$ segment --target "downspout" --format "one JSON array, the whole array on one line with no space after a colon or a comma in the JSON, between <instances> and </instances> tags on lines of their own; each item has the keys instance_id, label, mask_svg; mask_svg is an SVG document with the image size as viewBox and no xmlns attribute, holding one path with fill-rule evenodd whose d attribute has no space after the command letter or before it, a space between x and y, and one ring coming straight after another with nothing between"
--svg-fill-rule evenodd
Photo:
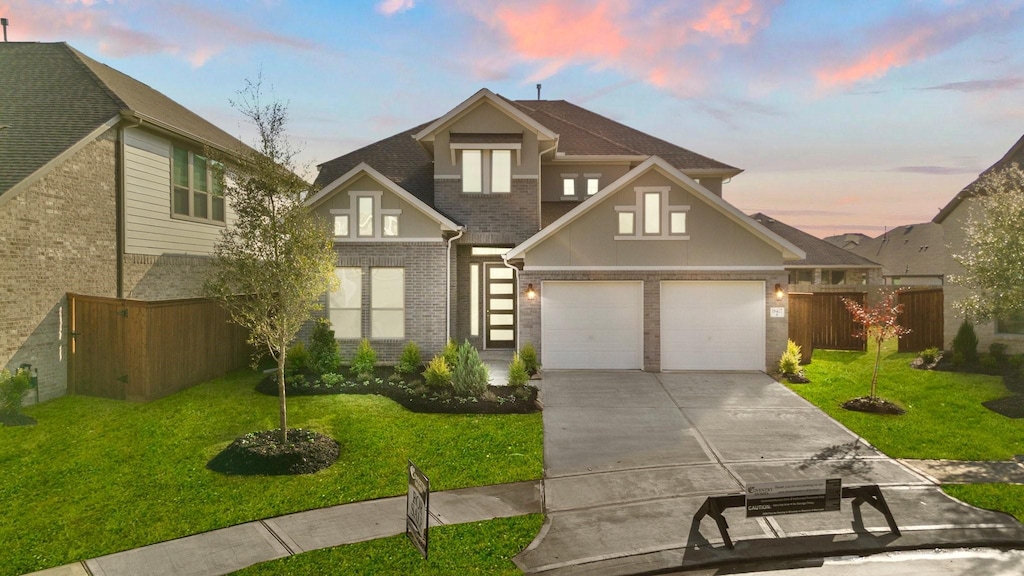
<instances>
[{"instance_id":1,"label":"downspout","mask_svg":"<svg viewBox=\"0 0 1024 576\"><path fill-rule=\"evenodd\" d=\"M508 262L504 253L502 257L503 264L507 267L513 270L513 274L515 281L515 300L516 304L515 309L515 317L514 321L515 325L515 349L518 354L520 347L520 310L521 306L519 305L520 289L519 269Z\"/></svg>"},{"instance_id":2,"label":"downspout","mask_svg":"<svg viewBox=\"0 0 1024 576\"><path fill-rule=\"evenodd\" d=\"M124 299L124 264L125 242L124 238L125 218L125 180L126 176L125 157L125 134L123 125L117 128L117 152L115 159L116 182L115 187L115 242L116 264L116 298Z\"/></svg>"},{"instance_id":3,"label":"downspout","mask_svg":"<svg viewBox=\"0 0 1024 576\"><path fill-rule=\"evenodd\" d=\"M459 227L457 235L449 238L447 244L446 273L446 343L451 340L451 259L451 255L453 243L464 235L466 227Z\"/></svg>"}]
</instances>

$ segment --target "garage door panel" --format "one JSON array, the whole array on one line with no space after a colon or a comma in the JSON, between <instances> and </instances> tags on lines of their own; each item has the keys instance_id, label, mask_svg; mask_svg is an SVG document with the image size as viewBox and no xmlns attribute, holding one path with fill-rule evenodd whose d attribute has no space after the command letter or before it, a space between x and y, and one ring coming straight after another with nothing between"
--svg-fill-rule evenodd
<instances>
[{"instance_id":1,"label":"garage door panel","mask_svg":"<svg viewBox=\"0 0 1024 576\"><path fill-rule=\"evenodd\" d=\"M580 368L585 369L642 369L642 284L638 282L549 282L542 283L542 365L554 369Z\"/></svg>"},{"instance_id":2,"label":"garage door panel","mask_svg":"<svg viewBox=\"0 0 1024 576\"><path fill-rule=\"evenodd\" d=\"M763 282L747 281L722 282L716 281L664 281L661 286L662 368L668 370L765 370L765 290Z\"/></svg>"}]
</instances>

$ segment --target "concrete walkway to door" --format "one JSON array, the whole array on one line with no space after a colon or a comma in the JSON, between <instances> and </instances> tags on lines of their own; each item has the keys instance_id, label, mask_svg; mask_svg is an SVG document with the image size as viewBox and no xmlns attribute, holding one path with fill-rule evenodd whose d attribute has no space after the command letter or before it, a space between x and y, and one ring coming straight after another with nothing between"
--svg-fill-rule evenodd
<instances>
[{"instance_id":1,"label":"concrete walkway to door","mask_svg":"<svg viewBox=\"0 0 1024 576\"><path fill-rule=\"evenodd\" d=\"M527 573L562 574L626 574L715 565L783 557L858 554L901 549L958 546L1020 546L1024 541L1024 527L1007 515L975 509L948 497L928 478L875 450L833 419L762 373L665 373L573 371L547 371L544 378L545 472L546 529L515 561ZM735 549L726 549L714 521L707 517L695 527L691 520L707 496L740 493L748 482L842 477L843 485L879 484L903 535L891 534L882 514L866 504L855 507L846 499L840 512L747 519L741 508L725 512Z\"/></svg>"}]
</instances>

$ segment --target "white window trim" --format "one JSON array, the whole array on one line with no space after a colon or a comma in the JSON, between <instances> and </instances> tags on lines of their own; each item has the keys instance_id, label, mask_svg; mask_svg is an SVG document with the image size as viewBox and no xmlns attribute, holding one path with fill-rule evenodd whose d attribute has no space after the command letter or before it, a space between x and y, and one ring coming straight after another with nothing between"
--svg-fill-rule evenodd
<instances>
[{"instance_id":1,"label":"white window trim","mask_svg":"<svg viewBox=\"0 0 1024 576\"><path fill-rule=\"evenodd\" d=\"M628 235L618 234L618 221L616 220L614 239L627 241L636 240L690 240L689 232L677 233L671 233L671 213L689 213L690 205L673 205L668 203L671 190L671 186L639 186L634 188L636 202L632 205L616 205L614 209L616 213L629 212L634 212L634 233ZM659 233L646 233L645 195L656 193L660 195L659 210Z\"/></svg>"},{"instance_id":2,"label":"white window trim","mask_svg":"<svg viewBox=\"0 0 1024 576\"><path fill-rule=\"evenodd\" d=\"M514 157L516 166L521 166L521 151L522 145L519 143L450 143L451 162L452 166L458 166L457 160L458 158L457 150L479 150L483 151L496 150L508 150L515 151Z\"/></svg>"},{"instance_id":3,"label":"white window trim","mask_svg":"<svg viewBox=\"0 0 1024 576\"><path fill-rule=\"evenodd\" d=\"M462 164L456 162L456 150L472 150L479 151L481 156L481 190L477 192L466 192L462 186L461 193L467 195L511 194L511 181L519 178L511 172L512 165L510 168L510 184L508 192L492 192L492 150L515 150L515 166L521 165L519 144L504 143L490 144L451 144L452 166L457 167ZM460 174L451 178L462 181L462 172L460 168ZM461 154L457 158L461 161Z\"/></svg>"},{"instance_id":4,"label":"white window trim","mask_svg":"<svg viewBox=\"0 0 1024 576\"><path fill-rule=\"evenodd\" d=\"M401 221L399 217L399 236L384 236L383 229L383 215L400 216L403 210L394 208L384 209L380 208L383 195L383 191L361 191L353 190L348 192L349 196L349 208L343 209L330 209L328 213L334 216L346 216L349 221L349 236L334 236L334 241L356 241L361 242L382 240L391 241L432 241L435 239L406 239L401 237ZM358 231L359 226L358 219L358 201L360 197L371 197L373 201L372 211L373 215L373 236L359 236Z\"/></svg>"}]
</instances>

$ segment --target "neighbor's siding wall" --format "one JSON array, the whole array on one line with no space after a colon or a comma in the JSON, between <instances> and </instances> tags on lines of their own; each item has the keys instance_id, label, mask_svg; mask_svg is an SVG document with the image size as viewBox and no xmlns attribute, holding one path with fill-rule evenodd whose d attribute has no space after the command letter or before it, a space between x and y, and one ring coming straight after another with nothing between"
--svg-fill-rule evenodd
<instances>
[{"instance_id":1,"label":"neighbor's siding wall","mask_svg":"<svg viewBox=\"0 0 1024 576\"><path fill-rule=\"evenodd\" d=\"M111 129L0 207L0 268L3 272L0 276L0 366L13 370L21 363L29 363L38 369L40 399L45 400L64 395L67 389L67 316L66 293L73 292L116 297L116 130ZM27 404L35 401L35 394L30 391L25 397Z\"/></svg>"}]
</instances>

